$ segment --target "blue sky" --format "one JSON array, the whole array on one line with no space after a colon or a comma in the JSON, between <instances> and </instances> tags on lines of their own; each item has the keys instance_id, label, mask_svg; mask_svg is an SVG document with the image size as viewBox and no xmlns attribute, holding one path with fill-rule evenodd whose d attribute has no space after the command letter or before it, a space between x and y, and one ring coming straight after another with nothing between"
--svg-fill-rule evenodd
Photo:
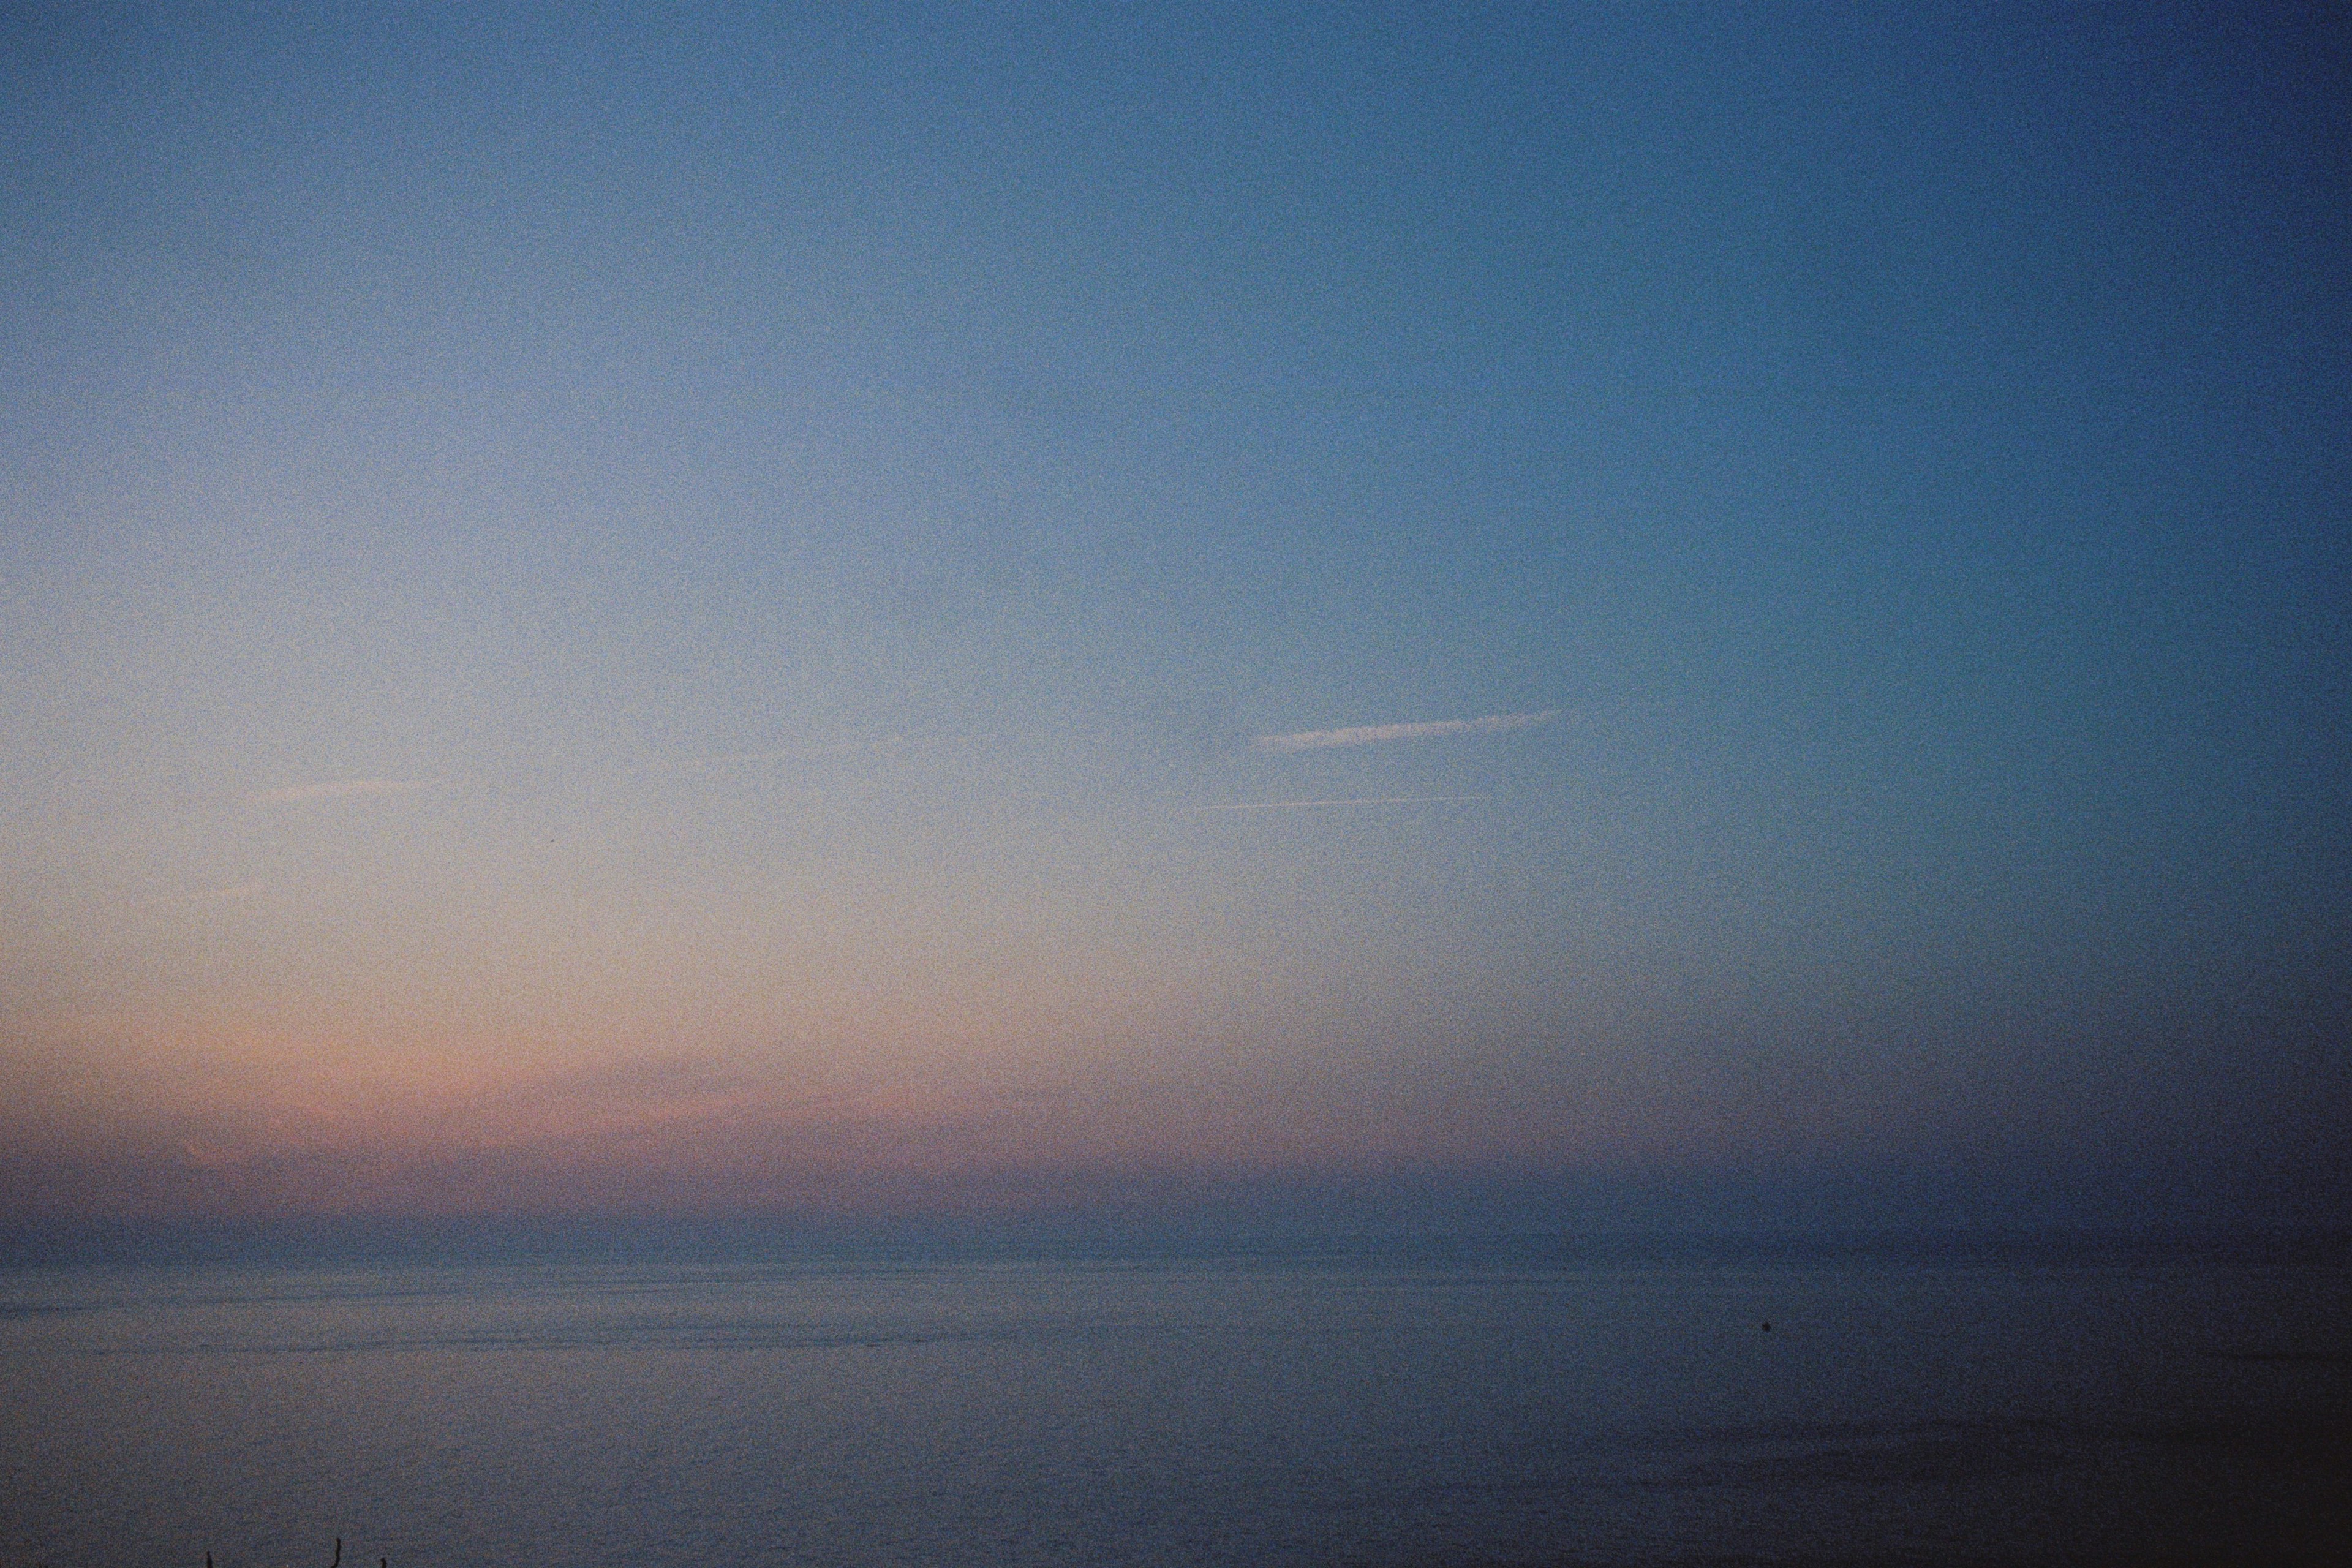
<instances>
[{"instance_id":1,"label":"blue sky","mask_svg":"<svg viewBox=\"0 0 2352 1568\"><path fill-rule=\"evenodd\" d=\"M2347 1006L2347 134L2342 31L2259 13L1898 10L901 10L886 16L673 12L7 12L0 278L0 1100L20 1209L867 1205L1260 1174L1993 1166L2223 1173L2256 1214L2341 1208Z\"/></svg>"}]
</instances>

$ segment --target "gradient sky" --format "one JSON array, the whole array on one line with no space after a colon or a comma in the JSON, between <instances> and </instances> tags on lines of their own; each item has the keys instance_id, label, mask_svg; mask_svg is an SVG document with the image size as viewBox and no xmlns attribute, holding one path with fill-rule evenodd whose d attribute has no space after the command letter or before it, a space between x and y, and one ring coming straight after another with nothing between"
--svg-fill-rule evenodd
<instances>
[{"instance_id":1,"label":"gradient sky","mask_svg":"<svg viewBox=\"0 0 2352 1568\"><path fill-rule=\"evenodd\" d=\"M2000 1174L2179 1212L2352 1216L2352 85L2344 31L2252 10L1848 8L1224 9L503 12L484 7L0 10L0 1213L982 1208L1262 1180L1848 1170Z\"/></svg>"}]
</instances>

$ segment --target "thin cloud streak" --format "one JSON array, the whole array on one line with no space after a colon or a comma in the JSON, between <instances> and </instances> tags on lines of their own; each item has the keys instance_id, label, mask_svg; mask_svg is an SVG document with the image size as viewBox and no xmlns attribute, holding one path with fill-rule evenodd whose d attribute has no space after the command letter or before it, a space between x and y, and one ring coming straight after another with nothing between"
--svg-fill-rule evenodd
<instances>
[{"instance_id":1,"label":"thin cloud streak","mask_svg":"<svg viewBox=\"0 0 2352 1568\"><path fill-rule=\"evenodd\" d=\"M283 787L257 793L247 797L249 805L277 805L409 793L432 788L436 781L409 781L377 779L352 779Z\"/></svg>"},{"instance_id":2,"label":"thin cloud streak","mask_svg":"<svg viewBox=\"0 0 2352 1568\"><path fill-rule=\"evenodd\" d=\"M1492 715L1471 719L1389 724L1311 731L1255 737L1251 749L1276 754L1472 733L1485 733L1521 730L1543 725L1557 717L1557 710L1539 712Z\"/></svg>"},{"instance_id":3,"label":"thin cloud streak","mask_svg":"<svg viewBox=\"0 0 2352 1568\"><path fill-rule=\"evenodd\" d=\"M1493 797L1481 795L1447 795L1419 796L1361 797L1265 802L1204 805L1192 808L1198 812L1240 812L1267 810L1391 805L1452 803L1486 801Z\"/></svg>"}]
</instances>

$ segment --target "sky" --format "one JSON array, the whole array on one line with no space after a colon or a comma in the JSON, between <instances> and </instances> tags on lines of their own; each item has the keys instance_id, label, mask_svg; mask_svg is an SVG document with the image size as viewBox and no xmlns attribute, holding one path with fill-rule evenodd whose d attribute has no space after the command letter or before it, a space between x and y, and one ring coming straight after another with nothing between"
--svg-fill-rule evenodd
<instances>
[{"instance_id":1,"label":"sky","mask_svg":"<svg viewBox=\"0 0 2352 1568\"><path fill-rule=\"evenodd\" d=\"M1736 1195L1747 1217L2352 1222L2352 48L2341 26L2276 7L1781 7L100 8L5 5L0 34L0 1215L1005 1213L1057 1205L1180 1206L1214 1194L1507 1190L1537 1221L1580 1224L1601 1190Z\"/></svg>"}]
</instances>

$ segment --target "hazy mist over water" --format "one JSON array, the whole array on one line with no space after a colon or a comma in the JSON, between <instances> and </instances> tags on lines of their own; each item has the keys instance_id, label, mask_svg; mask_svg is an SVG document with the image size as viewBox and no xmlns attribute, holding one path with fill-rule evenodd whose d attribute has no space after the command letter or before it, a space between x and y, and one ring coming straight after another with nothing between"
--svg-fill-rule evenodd
<instances>
[{"instance_id":1,"label":"hazy mist over water","mask_svg":"<svg viewBox=\"0 0 2352 1568\"><path fill-rule=\"evenodd\" d=\"M437 1568L515 1563L1297 1563L2321 1561L2352 1519L2352 1365L2344 1331L2352 1273L2341 1244L2259 1247L1883 1239L1872 1244L1551 1243L1164 1251L1024 1246L809 1247L648 1259L569 1247L572 1260L16 1264L0 1279L0 1555L53 1563L308 1563L341 1536L349 1560Z\"/></svg>"}]
</instances>

